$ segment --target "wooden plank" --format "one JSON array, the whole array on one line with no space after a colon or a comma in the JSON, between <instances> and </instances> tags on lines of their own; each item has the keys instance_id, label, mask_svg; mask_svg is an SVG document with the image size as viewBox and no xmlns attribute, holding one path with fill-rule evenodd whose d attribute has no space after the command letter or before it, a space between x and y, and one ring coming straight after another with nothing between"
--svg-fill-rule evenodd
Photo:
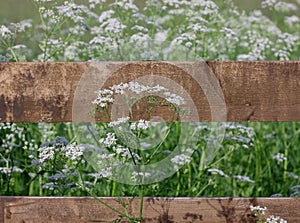
<instances>
[{"instance_id":1,"label":"wooden plank","mask_svg":"<svg viewBox=\"0 0 300 223\"><path fill-rule=\"evenodd\" d=\"M210 64L213 68L215 73L218 77L227 103L228 119L230 121L299 121L300 119L300 61L293 61L285 62L273 61L271 62L228 62L214 63Z\"/></svg>"},{"instance_id":2,"label":"wooden plank","mask_svg":"<svg viewBox=\"0 0 300 223\"><path fill-rule=\"evenodd\" d=\"M0 222L4 222L4 204L5 206L4 202L6 202L2 199L1 198L0 196Z\"/></svg>"},{"instance_id":3,"label":"wooden plank","mask_svg":"<svg viewBox=\"0 0 300 223\"><path fill-rule=\"evenodd\" d=\"M206 90L207 83L214 82L213 77L209 79L207 74L198 71L193 62L176 62L171 64L167 63L153 62L101 62L98 68L89 63L0 63L0 121L5 122L52 122L73 121L74 97L75 92L82 80L83 75L91 75L96 73L97 80L89 83L80 90L95 88L102 85L105 87L151 75L159 75L174 81L188 93L196 106L200 121L300 121L300 61L291 61L281 62L277 61L261 62L211 62L207 63L218 83L223 95L217 95L218 92L209 93L209 86ZM157 113L167 120L170 116L168 108L158 109ZM135 117L142 117L146 108L141 105L135 108ZM205 76L203 84L200 88L195 77L191 77L191 73L201 78ZM213 111L222 111L225 115L213 119ZM226 103L226 111L220 102L223 96ZM216 94L216 100L207 98L208 94ZM98 121L109 121L104 117L100 117ZM86 108L86 104L82 103L82 108ZM80 102L78 106L77 111L80 110Z\"/></svg>"},{"instance_id":4,"label":"wooden plank","mask_svg":"<svg viewBox=\"0 0 300 223\"><path fill-rule=\"evenodd\" d=\"M213 223L256 222L256 218L250 210L250 205L259 205L262 207L266 206L268 209L266 215L273 215L282 217L290 223L299 222L300 216L300 198L144 198L143 222L159 223L160 222L178 222L185 223L190 222ZM118 215L92 198L84 197L0 197L0 202L4 203L4 214L0 212L0 216L4 216L4 223L17 223L21 222L32 223L38 222L49 223L68 222L72 223L97 222L108 222L116 219ZM119 203L124 202L128 204L128 212L133 216L138 216L139 206L139 199L137 198L130 203L128 198L100 198L120 211L124 210Z\"/></svg>"}]
</instances>

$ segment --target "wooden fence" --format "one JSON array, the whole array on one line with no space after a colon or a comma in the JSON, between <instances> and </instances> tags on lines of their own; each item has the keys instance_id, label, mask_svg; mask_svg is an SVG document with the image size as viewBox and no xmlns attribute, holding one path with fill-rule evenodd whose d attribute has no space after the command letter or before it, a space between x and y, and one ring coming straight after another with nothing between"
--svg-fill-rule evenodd
<instances>
[{"instance_id":1,"label":"wooden fence","mask_svg":"<svg viewBox=\"0 0 300 223\"><path fill-rule=\"evenodd\" d=\"M226 115L217 121L300 121L300 61L292 61L290 62L209 62L208 65L218 80L225 99L227 111ZM0 119L4 122L55 122L72 121L73 100L75 91L82 76L89 69L94 72L89 63L0 63ZM142 75L157 73L164 75L168 78L175 80L189 91L190 95L196 99L195 101L199 115L199 121L211 121L211 108L205 94L195 84L181 68L190 63L178 63L174 66L166 63L151 62L133 63L103 63L102 70L109 69L113 75L107 80L107 84L129 81Z\"/></svg>"},{"instance_id":2,"label":"wooden fence","mask_svg":"<svg viewBox=\"0 0 300 223\"><path fill-rule=\"evenodd\" d=\"M144 203L143 218L145 222L178 223L204 223L236 223L234 222L245 223L256 222L256 218L250 211L249 206L254 205L267 206L270 213L284 218L290 222L299 222L300 216L299 207L300 199L278 198L188 198L145 198ZM105 207L92 198L80 197L20 197L2 197L0 200L0 221L6 223L19 223L28 222L35 223L62 222L66 223L99 222L108 222L115 219L119 216L109 209ZM134 216L138 216L139 206L139 200L137 197L128 207L128 211ZM104 201L120 210L123 210L119 198L102 198ZM128 199L124 198L123 202Z\"/></svg>"},{"instance_id":3,"label":"wooden fence","mask_svg":"<svg viewBox=\"0 0 300 223\"><path fill-rule=\"evenodd\" d=\"M224 98L226 109L221 111L226 114L218 117L218 121L300 121L300 61L291 61L287 62L207 62L223 93L216 98ZM75 94L83 75L88 71L92 74L94 68L91 63L0 63L0 122L66 122L73 121L74 99ZM145 222L255 222L255 216L250 212L249 205L267 206L270 214L281 216L290 222L300 222L300 199L296 198L145 198L144 203L144 216ZM77 197L0 197L0 222L8 223L49 222L109 222L117 217L114 212L100 204L94 198ZM106 71L110 74L103 86L107 86L115 83L130 81L141 76L158 74L174 80L185 88L195 102L200 121L214 121L211 110L212 106L207 97L205 86L200 90L189 76L189 72L197 72L189 62L181 63L142 62L128 63L106 62L101 64L99 73ZM107 202L117 208L121 208L120 199L128 203L128 198L103 198ZM137 216L139 205L139 200L137 197L129 206L128 211Z\"/></svg>"}]
</instances>

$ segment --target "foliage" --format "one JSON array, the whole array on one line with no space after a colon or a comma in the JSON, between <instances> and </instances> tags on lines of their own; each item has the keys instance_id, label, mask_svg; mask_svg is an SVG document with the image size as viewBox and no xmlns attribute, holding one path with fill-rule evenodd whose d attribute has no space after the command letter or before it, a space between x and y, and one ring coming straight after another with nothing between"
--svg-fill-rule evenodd
<instances>
[{"instance_id":1,"label":"foliage","mask_svg":"<svg viewBox=\"0 0 300 223\"><path fill-rule=\"evenodd\" d=\"M271 196L299 196L299 150L299 123L249 123L245 124L229 123L221 125L227 129L225 138L222 144L222 148L211 164L199 171L201 156L201 148L205 146L205 140L199 140L199 147L191 157L191 161L185 164L177 173L161 182L151 184L144 188L144 194L150 196L244 196L248 197ZM86 190L78 185L83 182L92 189L94 194L101 196L138 196L138 187L118 183L106 178L105 174L97 172L86 162L80 148L82 139L75 140L75 131L84 131L87 139L94 137L88 132L88 125L76 126L69 123L17 124L1 123L0 128L1 140L0 149L1 153L0 166L0 195L44 195L87 195ZM174 144L174 135L178 134L178 128L173 124L170 129L172 137L167 137L161 150L166 152L171 149ZM99 135L97 139L108 137L106 133L109 128L105 122L97 124ZM208 125L203 123L200 137L205 138ZM157 159L162 159L158 155Z\"/></svg>"},{"instance_id":2,"label":"foliage","mask_svg":"<svg viewBox=\"0 0 300 223\"><path fill-rule=\"evenodd\" d=\"M49 0L33 0L40 17L40 22L36 23L31 20L27 20L16 23L4 23L0 29L0 53L2 61L89 61L122 60L126 61L135 60L178 60L178 57L169 55L174 51L178 51L178 45L190 54L186 59L223 60L299 60L299 18L297 14L299 6L299 1L289 2L274 0L263 0L259 9L249 11L239 10L231 0L221 1L206 0L202 1L162 0L148 0L143 4L138 4L132 0L125 0L112 2L104 0L90 0L85 4L77 4L72 0L62 2Z\"/></svg>"}]
</instances>

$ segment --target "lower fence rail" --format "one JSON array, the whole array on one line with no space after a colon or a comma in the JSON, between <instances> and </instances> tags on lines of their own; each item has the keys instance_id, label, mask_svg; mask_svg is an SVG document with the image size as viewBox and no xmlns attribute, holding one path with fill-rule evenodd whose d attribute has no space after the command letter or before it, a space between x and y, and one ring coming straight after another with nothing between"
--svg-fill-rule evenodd
<instances>
[{"instance_id":1,"label":"lower fence rail","mask_svg":"<svg viewBox=\"0 0 300 223\"><path fill-rule=\"evenodd\" d=\"M250 209L251 204L253 206L267 207L266 216L270 215L279 216L289 222L300 222L300 198L188 198L178 198L148 197L144 198L143 211L143 222L175 222L180 222L184 223L188 222L215 223L244 222L257 222L258 219ZM49 223L64 222L68 223L97 222L111 222L118 218L118 214L113 211L109 208L99 203L96 199L88 197L0 197L0 222L7 223ZM124 206L126 206L126 211L132 216L139 217L140 202L139 198L132 199L128 198L106 197L100 199L121 212L124 212ZM128 222L125 218L120 222Z\"/></svg>"}]
</instances>

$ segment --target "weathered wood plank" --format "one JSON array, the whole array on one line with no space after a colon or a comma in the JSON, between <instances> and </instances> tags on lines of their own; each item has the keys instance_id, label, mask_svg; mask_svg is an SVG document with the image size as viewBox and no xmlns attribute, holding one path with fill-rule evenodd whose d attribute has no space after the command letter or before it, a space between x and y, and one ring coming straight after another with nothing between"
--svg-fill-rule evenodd
<instances>
[{"instance_id":1,"label":"weathered wood plank","mask_svg":"<svg viewBox=\"0 0 300 223\"><path fill-rule=\"evenodd\" d=\"M255 205L266 206L268 209L267 215L271 214L276 216L280 216L285 219L290 223L299 222L300 216L300 198L201 198L145 198L144 203L143 218L144 222L178 222L185 223L190 222L213 223L255 222L257 220L249 208L250 205ZM2 201L4 209L1 209L0 216L3 216L3 223L19 223L23 222L30 223L41 222L45 223L68 222L72 223L97 222L108 222L116 219L118 215L92 198L83 197L0 197L0 204ZM121 211L123 210L120 202L129 202L128 197L121 200L118 198L100 198L104 201ZM135 198L128 206L128 212L134 216L138 216L139 206L139 199Z\"/></svg>"},{"instance_id":2,"label":"weathered wood plank","mask_svg":"<svg viewBox=\"0 0 300 223\"><path fill-rule=\"evenodd\" d=\"M300 61L291 61L281 62L277 61L261 62L232 62L207 62L208 66L212 69L213 76L210 76L198 67L193 66L193 62L177 62L172 64L155 62L138 62L134 63L124 62L103 62L94 67L91 63L0 63L0 122L50 122L73 121L74 95L83 76L94 75L92 80L80 90L97 89L100 85L107 86L151 75L159 75L176 82L180 86L189 94L197 109L200 121L300 121ZM219 92L211 92L214 74L219 85L223 95L217 95ZM135 117L141 117L145 113L145 109L142 105L135 108ZM169 110L165 108L156 112L167 120L170 115ZM213 118L213 111L220 111L226 115ZM77 111L88 106L84 103L77 103ZM220 102L223 96L226 103L226 111ZM200 88L195 77L201 77L202 85ZM100 117L100 121L109 121L104 117ZM209 94L217 94L208 99ZM85 121L85 113L80 121Z\"/></svg>"},{"instance_id":3,"label":"weathered wood plank","mask_svg":"<svg viewBox=\"0 0 300 223\"><path fill-rule=\"evenodd\" d=\"M0 222L4 222L4 203L5 201L4 200L0 198Z\"/></svg>"},{"instance_id":4,"label":"weathered wood plank","mask_svg":"<svg viewBox=\"0 0 300 223\"><path fill-rule=\"evenodd\" d=\"M228 120L233 121L299 121L300 119L300 61L293 61L285 62L274 61L270 62L231 62L215 63L211 64L214 68L216 74L220 82L226 100L228 113Z\"/></svg>"}]
</instances>

